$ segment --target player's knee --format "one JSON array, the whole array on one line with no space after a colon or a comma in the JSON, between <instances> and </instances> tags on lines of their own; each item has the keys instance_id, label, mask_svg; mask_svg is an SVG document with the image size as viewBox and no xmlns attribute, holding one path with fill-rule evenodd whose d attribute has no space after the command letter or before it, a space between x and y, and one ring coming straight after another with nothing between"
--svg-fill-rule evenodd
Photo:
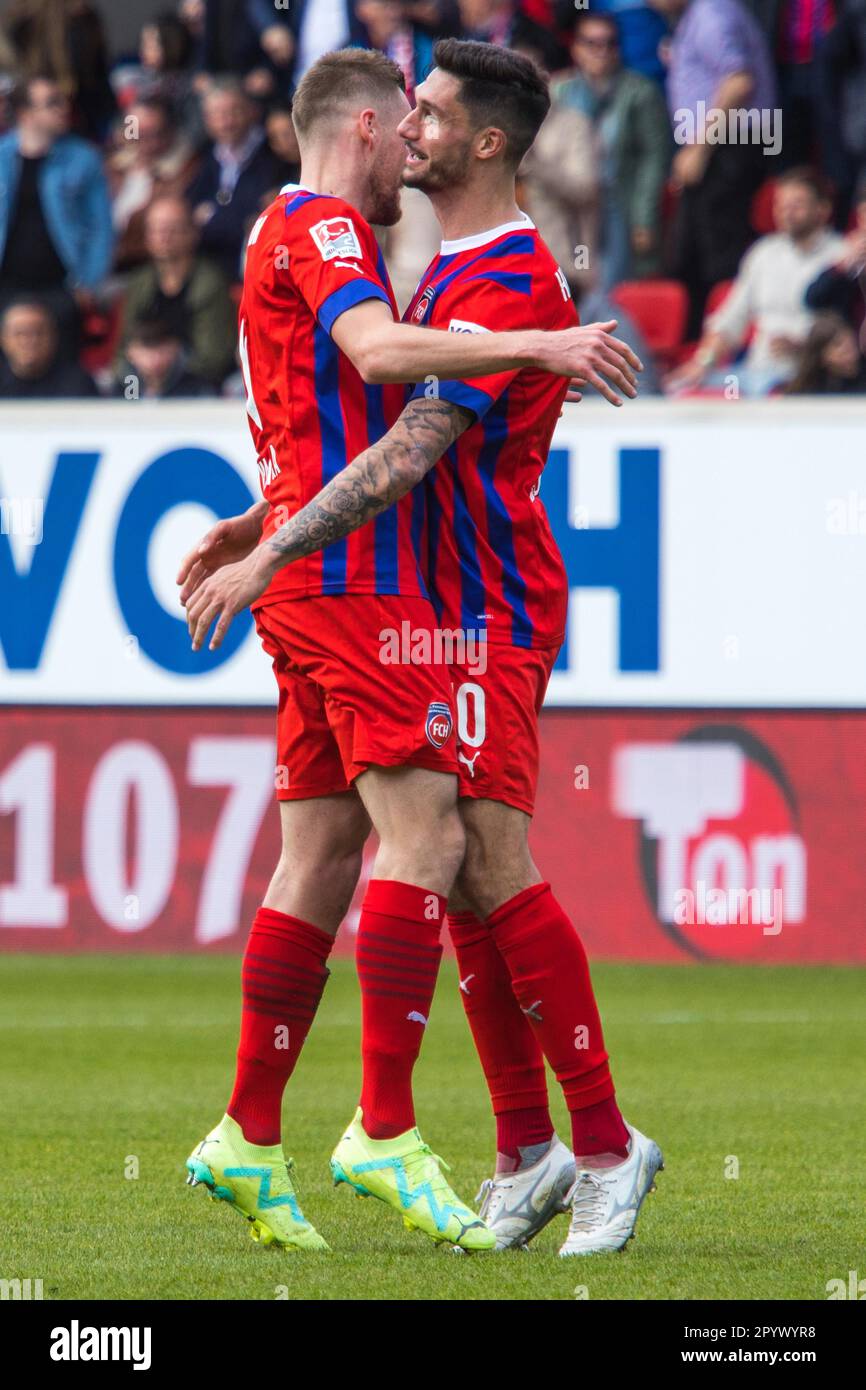
<instances>
[{"instance_id":1,"label":"player's knee","mask_svg":"<svg viewBox=\"0 0 866 1390\"><path fill-rule=\"evenodd\" d=\"M267 897L269 905L287 913L309 921L314 914L320 917L325 929L335 931L348 910L359 879L362 867L362 849L335 844L328 850L320 848L303 856L282 855L270 884Z\"/></svg>"},{"instance_id":2,"label":"player's knee","mask_svg":"<svg viewBox=\"0 0 866 1390\"><path fill-rule=\"evenodd\" d=\"M445 896L450 890L463 858L465 847L465 833L457 809L453 806L432 819L411 821L391 827L380 838L380 850L376 863L389 876L432 887Z\"/></svg>"},{"instance_id":3,"label":"player's knee","mask_svg":"<svg viewBox=\"0 0 866 1390\"><path fill-rule=\"evenodd\" d=\"M466 841L465 852L455 883L463 898L470 903L475 914L483 919L539 877L523 835L494 840L470 822L466 827Z\"/></svg>"}]
</instances>

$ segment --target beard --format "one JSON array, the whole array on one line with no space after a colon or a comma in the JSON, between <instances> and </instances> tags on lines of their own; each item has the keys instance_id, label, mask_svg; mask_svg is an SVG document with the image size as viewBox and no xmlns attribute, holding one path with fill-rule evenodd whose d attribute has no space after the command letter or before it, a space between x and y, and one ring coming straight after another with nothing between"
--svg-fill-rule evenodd
<instances>
[{"instance_id":1,"label":"beard","mask_svg":"<svg viewBox=\"0 0 866 1390\"><path fill-rule=\"evenodd\" d=\"M395 225L400 219L402 214L401 199L401 185L387 180L374 169L369 194L369 211L367 220L374 224L386 227Z\"/></svg>"},{"instance_id":2,"label":"beard","mask_svg":"<svg viewBox=\"0 0 866 1390\"><path fill-rule=\"evenodd\" d=\"M466 182L470 162L469 143L463 146L456 147L446 153L439 153L435 157L428 156L421 164L404 168L403 179L404 186L419 189L426 193L430 193L458 186Z\"/></svg>"}]
</instances>

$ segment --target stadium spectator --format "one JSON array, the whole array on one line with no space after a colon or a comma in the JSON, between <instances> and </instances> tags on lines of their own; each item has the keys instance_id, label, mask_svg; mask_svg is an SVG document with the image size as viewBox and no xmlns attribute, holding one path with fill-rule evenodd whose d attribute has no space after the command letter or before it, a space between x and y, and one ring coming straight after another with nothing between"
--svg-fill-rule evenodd
<instances>
[{"instance_id":1,"label":"stadium spectator","mask_svg":"<svg viewBox=\"0 0 866 1390\"><path fill-rule=\"evenodd\" d=\"M855 225L845 237L839 258L819 275L807 288L805 299L807 307L815 311L832 310L857 327L862 323L866 306L866 178L858 189L855 201Z\"/></svg>"},{"instance_id":2,"label":"stadium spectator","mask_svg":"<svg viewBox=\"0 0 866 1390\"><path fill-rule=\"evenodd\" d=\"M609 14L614 16L618 27L622 62L627 69L638 72L663 86L666 70L661 55L661 47L669 31L665 17L650 0L600 0L592 0L591 10L595 14ZM574 23L576 7L573 0L557 0L556 13L562 24Z\"/></svg>"},{"instance_id":3,"label":"stadium spectator","mask_svg":"<svg viewBox=\"0 0 866 1390\"><path fill-rule=\"evenodd\" d=\"M355 0L355 14L364 26L368 46L379 50L395 61L404 74L408 97L412 100L415 87L429 71L433 62L433 37L424 30L415 26L409 21L405 6L398 0Z\"/></svg>"},{"instance_id":4,"label":"stadium spectator","mask_svg":"<svg viewBox=\"0 0 866 1390\"><path fill-rule=\"evenodd\" d=\"M715 283L731 278L753 236L749 220L751 198L769 169L762 146L761 121L749 120L747 133L740 129L733 140L711 144L729 112L745 110L773 113L776 105L776 85L771 56L759 24L738 0L655 0L677 24L670 47L668 99L678 149L671 170L680 195L675 236L674 270L690 291L690 314L686 335L693 338L699 332L708 293Z\"/></svg>"},{"instance_id":5,"label":"stadium spectator","mask_svg":"<svg viewBox=\"0 0 866 1390\"><path fill-rule=\"evenodd\" d=\"M69 103L53 78L36 76L23 81L13 94L12 102L17 120L16 128L0 138L0 187L5 191L0 203L0 307L22 294L36 295L48 303L58 322L60 354L68 359L78 353L79 309L91 306L94 290L110 270L113 242L109 194L98 151L79 137L69 134Z\"/></svg>"},{"instance_id":6,"label":"stadium spectator","mask_svg":"<svg viewBox=\"0 0 866 1390\"><path fill-rule=\"evenodd\" d=\"M277 8L273 0L204 0L202 11L181 12L188 23L190 14L199 31L197 50L198 66L207 73L239 75L244 89L253 97L266 98L275 95L286 96L290 93L296 48L293 20L286 8Z\"/></svg>"},{"instance_id":7,"label":"stadium spectator","mask_svg":"<svg viewBox=\"0 0 866 1390\"><path fill-rule=\"evenodd\" d=\"M162 97L153 95L140 100L128 111L118 132L118 149L107 161L107 171L112 198L112 216L114 229L118 239L115 252L115 268L125 270L140 265L146 257L144 220L147 209L155 199L167 195L185 193L196 173L198 162L194 149L185 132L178 128L172 106Z\"/></svg>"},{"instance_id":8,"label":"stadium spectator","mask_svg":"<svg viewBox=\"0 0 866 1390\"><path fill-rule=\"evenodd\" d=\"M196 222L202 233L201 250L217 261L231 280L240 276L240 260L245 225L250 217L260 210L264 196L289 181L292 169L275 157L267 144L257 108L234 77L215 80L203 99L203 115L211 144L187 193Z\"/></svg>"},{"instance_id":9,"label":"stadium spectator","mask_svg":"<svg viewBox=\"0 0 866 1390\"><path fill-rule=\"evenodd\" d=\"M792 378L797 369L800 349L807 337L815 316L804 302L805 291L821 270L836 262L844 245L842 237L828 229L832 203L820 180L809 170L790 170L779 178L774 193L774 218L777 232L759 239L746 254L731 291L719 309L709 319L695 355L667 379L670 390L694 387L706 381L715 365L744 346L750 329L754 332L743 363L734 368L742 395L764 394Z\"/></svg>"},{"instance_id":10,"label":"stadium spectator","mask_svg":"<svg viewBox=\"0 0 866 1390\"><path fill-rule=\"evenodd\" d=\"M821 56L827 70L828 79L822 92L835 91L838 99L838 141L829 144L829 153L838 155L841 167L830 171L848 194L866 175L866 0L838 0L838 22L828 35ZM843 196L841 210L843 217L847 210Z\"/></svg>"},{"instance_id":11,"label":"stadium spectator","mask_svg":"<svg viewBox=\"0 0 866 1390\"><path fill-rule=\"evenodd\" d=\"M818 314L802 351L797 371L787 390L787 394L846 395L860 395L866 393L866 361L854 330L843 318L832 312Z\"/></svg>"},{"instance_id":12,"label":"stadium spectator","mask_svg":"<svg viewBox=\"0 0 866 1390\"><path fill-rule=\"evenodd\" d=\"M0 346L3 356L0 360L0 399L60 399L95 396L98 392L94 381L77 363L63 360L58 353L58 334L56 321L49 308L42 301L22 299L11 303L4 311L0 320Z\"/></svg>"},{"instance_id":13,"label":"stadium spectator","mask_svg":"<svg viewBox=\"0 0 866 1390\"><path fill-rule=\"evenodd\" d=\"M331 0L323 5L320 0L298 0L293 9L292 22L297 44L293 75L294 86L298 83L310 66L325 53L350 45L365 46L365 34L363 26L357 17L352 0Z\"/></svg>"},{"instance_id":14,"label":"stadium spectator","mask_svg":"<svg viewBox=\"0 0 866 1390\"><path fill-rule=\"evenodd\" d=\"M194 75L192 71L193 39L188 27L177 13L165 12L153 21L142 26L139 44L139 60L137 64L123 64L113 69L111 79L119 107L126 112L143 99L158 97L170 105L190 143L196 146L205 139Z\"/></svg>"},{"instance_id":15,"label":"stadium spectator","mask_svg":"<svg viewBox=\"0 0 866 1390\"><path fill-rule=\"evenodd\" d=\"M287 166L288 173L287 181L297 182L300 171L300 153L291 113L291 107L287 104L275 103L269 108L265 121L265 131L269 149L275 158Z\"/></svg>"},{"instance_id":16,"label":"stadium spectator","mask_svg":"<svg viewBox=\"0 0 866 1390\"><path fill-rule=\"evenodd\" d=\"M145 239L150 262L132 274L127 287L117 363L120 367L136 324L149 318L165 324L185 347L187 370L217 386L232 369L236 339L236 312L229 293L229 283L219 267L196 253L198 234L186 202L181 197L162 197L152 203L145 218Z\"/></svg>"},{"instance_id":17,"label":"stadium spectator","mask_svg":"<svg viewBox=\"0 0 866 1390\"><path fill-rule=\"evenodd\" d=\"M190 370L185 346L178 332L162 320L147 314L132 325L125 354L119 368L112 395L128 400L212 397L217 394L211 384Z\"/></svg>"},{"instance_id":18,"label":"stadium spectator","mask_svg":"<svg viewBox=\"0 0 866 1390\"><path fill-rule=\"evenodd\" d=\"M515 21L515 8L513 0L458 0L460 19L463 31L459 37L506 46L510 45Z\"/></svg>"},{"instance_id":19,"label":"stadium spectator","mask_svg":"<svg viewBox=\"0 0 866 1390\"><path fill-rule=\"evenodd\" d=\"M595 283L595 258L599 242L600 199L601 195L598 146L590 119L585 113L563 102L554 101L533 144L523 159L519 172L520 202L538 229L569 282L575 300ZM522 25L515 48L544 69L546 65L543 52L530 41L537 37Z\"/></svg>"},{"instance_id":20,"label":"stadium spectator","mask_svg":"<svg viewBox=\"0 0 866 1390\"><path fill-rule=\"evenodd\" d=\"M102 20L97 10L85 0L12 0L3 17L3 26L16 51L18 76L25 79L48 73L55 81L73 106L75 128L87 138L101 142L116 108L109 79L106 45Z\"/></svg>"},{"instance_id":21,"label":"stadium spectator","mask_svg":"<svg viewBox=\"0 0 866 1390\"><path fill-rule=\"evenodd\" d=\"M826 82L826 67L822 59L824 41L834 22L837 0L742 0L760 23L775 61L783 120L784 140L778 161L780 169L806 164L815 165L828 175L832 172L823 159L822 152L828 151L833 132L832 108L834 104Z\"/></svg>"},{"instance_id":22,"label":"stadium spectator","mask_svg":"<svg viewBox=\"0 0 866 1390\"><path fill-rule=\"evenodd\" d=\"M581 112L591 122L599 150L602 184L599 287L605 291L620 281L659 273L661 266L661 199L670 162L671 136L664 101L657 86L647 77L623 68L620 54L617 24L613 16L586 11L577 18L572 49L575 73L552 87L553 101Z\"/></svg>"}]
</instances>

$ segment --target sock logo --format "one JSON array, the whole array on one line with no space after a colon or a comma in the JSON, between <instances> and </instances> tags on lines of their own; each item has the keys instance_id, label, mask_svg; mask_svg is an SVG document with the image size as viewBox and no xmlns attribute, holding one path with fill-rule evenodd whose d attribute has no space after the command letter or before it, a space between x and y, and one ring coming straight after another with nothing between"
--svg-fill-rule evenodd
<instances>
[{"instance_id":1,"label":"sock logo","mask_svg":"<svg viewBox=\"0 0 866 1390\"><path fill-rule=\"evenodd\" d=\"M537 1010L543 1001L540 999L535 1001L529 1007L522 1008L522 1012L528 1017L539 1022L543 1021L542 1017Z\"/></svg>"},{"instance_id":2,"label":"sock logo","mask_svg":"<svg viewBox=\"0 0 866 1390\"><path fill-rule=\"evenodd\" d=\"M413 1021L421 1023L425 1027L428 1020L422 1013L412 1010L407 1015L407 1021Z\"/></svg>"},{"instance_id":3,"label":"sock logo","mask_svg":"<svg viewBox=\"0 0 866 1390\"><path fill-rule=\"evenodd\" d=\"M476 977L474 973L459 981L459 987L461 991L467 995L471 994L468 987L470 981Z\"/></svg>"}]
</instances>

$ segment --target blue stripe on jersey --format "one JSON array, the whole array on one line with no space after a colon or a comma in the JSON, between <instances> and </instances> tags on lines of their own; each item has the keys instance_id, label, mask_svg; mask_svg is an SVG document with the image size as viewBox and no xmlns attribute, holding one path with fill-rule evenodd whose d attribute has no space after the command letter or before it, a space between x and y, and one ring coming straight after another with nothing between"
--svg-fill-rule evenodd
<instances>
[{"instance_id":1,"label":"blue stripe on jersey","mask_svg":"<svg viewBox=\"0 0 866 1390\"><path fill-rule=\"evenodd\" d=\"M297 211L301 207L313 199L322 195L307 191L304 191L291 195L287 200L284 211L286 217Z\"/></svg>"},{"instance_id":2,"label":"blue stripe on jersey","mask_svg":"<svg viewBox=\"0 0 866 1390\"><path fill-rule=\"evenodd\" d=\"M505 271L497 272L487 271L481 274L471 276L466 283L471 283L476 281L496 283L502 287L525 296L530 296L532 289L532 278L530 274Z\"/></svg>"},{"instance_id":3,"label":"blue stripe on jersey","mask_svg":"<svg viewBox=\"0 0 866 1390\"><path fill-rule=\"evenodd\" d=\"M343 469L347 463L345 432L339 391L338 350L325 330L316 323L314 330L314 385L321 433L322 463L321 486L325 485ZM345 592L347 564L347 537L322 550L322 582L324 590L332 592Z\"/></svg>"},{"instance_id":4,"label":"blue stripe on jersey","mask_svg":"<svg viewBox=\"0 0 866 1390\"><path fill-rule=\"evenodd\" d=\"M484 391L459 380L447 380L438 382L437 391L438 397L473 411L479 419L483 417L493 403L494 398ZM419 383L412 392L411 399L425 397L427 388L423 384Z\"/></svg>"},{"instance_id":5,"label":"blue stripe on jersey","mask_svg":"<svg viewBox=\"0 0 866 1390\"><path fill-rule=\"evenodd\" d=\"M446 455L452 470L453 488L453 528L460 569L461 605L461 626L464 632L486 630L487 624L483 616L486 611L486 594L477 557L475 524L470 512L464 487L459 473L456 449L452 446Z\"/></svg>"},{"instance_id":6,"label":"blue stripe on jersey","mask_svg":"<svg viewBox=\"0 0 866 1390\"><path fill-rule=\"evenodd\" d=\"M482 422L484 441L478 453L476 467L483 484L486 504L487 534L490 547L502 564L502 594L512 613L512 646L529 648L532 644L533 626L526 610L526 585L518 569L513 541L513 531L511 519L495 485L495 472L500 453L508 435L508 394L506 391ZM461 569L464 563L461 545Z\"/></svg>"},{"instance_id":7,"label":"blue stripe on jersey","mask_svg":"<svg viewBox=\"0 0 866 1390\"><path fill-rule=\"evenodd\" d=\"M396 506L391 506L377 516L373 522L376 592L380 594L399 594L398 541L398 511ZM380 439L387 433L382 387L373 385L364 385L367 413L367 433L370 444Z\"/></svg>"},{"instance_id":8,"label":"blue stripe on jersey","mask_svg":"<svg viewBox=\"0 0 866 1390\"><path fill-rule=\"evenodd\" d=\"M454 279L482 261L493 260L509 255L533 254L536 248L536 241L529 235L517 234L481 249L478 255L467 261L461 262L455 269L450 269L455 259L464 253L456 253L442 258L434 274L441 278L428 277L426 284L435 284L438 294L442 293Z\"/></svg>"},{"instance_id":9,"label":"blue stripe on jersey","mask_svg":"<svg viewBox=\"0 0 866 1390\"><path fill-rule=\"evenodd\" d=\"M426 485L416 486L412 493L412 512L410 526L410 533L420 590L425 596L430 597L427 586L424 580L422 564L423 560L423 538L427 512L428 489Z\"/></svg>"},{"instance_id":10,"label":"blue stripe on jersey","mask_svg":"<svg viewBox=\"0 0 866 1390\"><path fill-rule=\"evenodd\" d=\"M429 595L437 617L437 622L441 622L443 603L436 586L436 575L439 553L439 534L442 522L442 508L436 495L433 475L438 468L442 467L442 460L439 460L432 471L426 475L423 486L425 495L428 543L428 565Z\"/></svg>"},{"instance_id":11,"label":"blue stripe on jersey","mask_svg":"<svg viewBox=\"0 0 866 1390\"><path fill-rule=\"evenodd\" d=\"M346 310L370 299L383 300L391 308L387 293L381 285L374 281L358 277L332 292L321 304L318 311L318 320L327 333L331 333L335 321Z\"/></svg>"}]
</instances>

